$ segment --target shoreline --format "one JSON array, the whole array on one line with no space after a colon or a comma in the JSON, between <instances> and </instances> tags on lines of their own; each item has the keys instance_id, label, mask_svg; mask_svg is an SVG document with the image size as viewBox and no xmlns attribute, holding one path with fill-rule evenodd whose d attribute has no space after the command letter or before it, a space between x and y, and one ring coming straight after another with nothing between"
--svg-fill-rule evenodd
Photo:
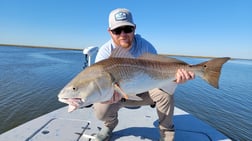
<instances>
[{"instance_id":1,"label":"shoreline","mask_svg":"<svg viewBox=\"0 0 252 141\"><path fill-rule=\"evenodd\" d=\"M66 50L80 50L80 51L84 49L83 47L83 49L77 48L67 48L52 46L42 46L30 45L26 45L10 44L1 44L0 42L0 46L4 46L17 47L35 48L46 48L51 49ZM159 55L168 56L176 56L183 57L198 58L217 58L219 57L209 56L201 56L185 55L169 54L161 54ZM231 58L231 60L252 60L252 59L238 58Z\"/></svg>"},{"instance_id":2,"label":"shoreline","mask_svg":"<svg viewBox=\"0 0 252 141\"><path fill-rule=\"evenodd\" d=\"M10 44L1 44L0 42L0 46L6 46L15 47L19 47L34 48L45 48L52 49L67 50L82 50L84 49L74 48L69 48L57 47L53 46L55 47L51 46L43 46L29 45L24 45Z\"/></svg>"}]
</instances>

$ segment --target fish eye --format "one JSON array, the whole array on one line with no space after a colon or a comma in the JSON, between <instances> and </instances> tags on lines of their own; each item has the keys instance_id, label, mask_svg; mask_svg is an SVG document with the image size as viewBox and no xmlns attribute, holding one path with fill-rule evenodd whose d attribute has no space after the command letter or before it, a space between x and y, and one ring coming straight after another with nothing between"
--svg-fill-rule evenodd
<instances>
[{"instance_id":1,"label":"fish eye","mask_svg":"<svg viewBox=\"0 0 252 141\"><path fill-rule=\"evenodd\" d=\"M74 87L73 88L74 91L78 89Z\"/></svg>"}]
</instances>

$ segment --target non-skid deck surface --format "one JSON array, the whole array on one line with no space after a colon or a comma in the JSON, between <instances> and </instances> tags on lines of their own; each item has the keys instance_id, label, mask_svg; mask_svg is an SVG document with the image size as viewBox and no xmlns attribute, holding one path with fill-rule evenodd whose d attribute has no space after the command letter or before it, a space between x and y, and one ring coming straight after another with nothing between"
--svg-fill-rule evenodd
<instances>
[{"instance_id":1,"label":"non-skid deck surface","mask_svg":"<svg viewBox=\"0 0 252 141\"><path fill-rule=\"evenodd\" d=\"M68 108L64 107L60 109L31 121L0 135L0 141L45 141L93 141L93 135L97 133L102 127L102 122L96 119L93 113L92 108L87 109L83 109L77 110L71 113L67 113L67 109ZM132 109L122 108L119 112L119 124L115 129L112 136L111 140L126 141L159 141L158 120L156 110L148 106L144 106L138 109ZM175 141L206 141L229 140L228 138L213 128L189 114L175 107L174 120L176 132L175 137Z\"/></svg>"}]
</instances>

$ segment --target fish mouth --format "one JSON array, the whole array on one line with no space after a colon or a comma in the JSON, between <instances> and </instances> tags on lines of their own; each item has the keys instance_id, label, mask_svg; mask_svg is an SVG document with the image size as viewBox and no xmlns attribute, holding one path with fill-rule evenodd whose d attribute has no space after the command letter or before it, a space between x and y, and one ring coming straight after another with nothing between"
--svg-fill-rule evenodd
<instances>
[{"instance_id":1,"label":"fish mouth","mask_svg":"<svg viewBox=\"0 0 252 141\"><path fill-rule=\"evenodd\" d=\"M71 112L79 108L83 107L84 104L84 100L80 98L59 98L59 101L65 103L69 105L68 110L68 112Z\"/></svg>"}]
</instances>

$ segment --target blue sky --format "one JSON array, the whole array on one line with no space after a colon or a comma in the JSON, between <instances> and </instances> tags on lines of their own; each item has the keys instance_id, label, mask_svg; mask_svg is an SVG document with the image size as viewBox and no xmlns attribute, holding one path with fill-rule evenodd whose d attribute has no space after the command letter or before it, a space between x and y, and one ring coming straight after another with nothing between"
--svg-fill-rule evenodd
<instances>
[{"instance_id":1,"label":"blue sky","mask_svg":"<svg viewBox=\"0 0 252 141\"><path fill-rule=\"evenodd\" d=\"M90 46L100 46L111 38L107 32L109 12L114 9L122 7L127 8L133 13L134 19L137 26L136 33L140 34L154 45L159 53L185 55L214 56L214 57L227 56L238 58L243 58L252 59L252 0L141 0L62 0L0 0L0 44L18 44L48 46L70 48L84 48Z\"/></svg>"}]
</instances>

